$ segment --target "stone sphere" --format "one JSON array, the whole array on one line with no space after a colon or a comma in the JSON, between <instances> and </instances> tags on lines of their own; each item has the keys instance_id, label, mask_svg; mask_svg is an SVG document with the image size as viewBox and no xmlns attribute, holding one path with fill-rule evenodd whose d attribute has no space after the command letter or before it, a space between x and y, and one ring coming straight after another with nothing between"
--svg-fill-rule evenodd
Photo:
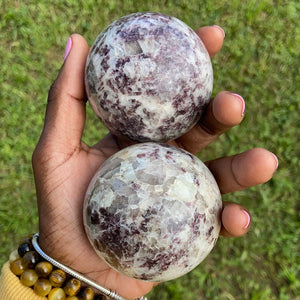
<instances>
[{"instance_id":1,"label":"stone sphere","mask_svg":"<svg viewBox=\"0 0 300 300\"><path fill-rule=\"evenodd\" d=\"M87 190L84 205L84 224L87 235L97 254L113 268L129 277L141 280L158 282L170 280L181 276L195 268L209 253L216 243L220 229L220 219L222 203L219 189L213 176L208 169L198 158L183 150L172 146L153 143L140 143L122 150L111 157L102 165L93 178Z\"/></svg>"},{"instance_id":2,"label":"stone sphere","mask_svg":"<svg viewBox=\"0 0 300 300\"><path fill-rule=\"evenodd\" d=\"M151 141L164 142L181 136L198 122L205 108L210 100L213 86L213 72L210 57L203 43L197 34L184 23L176 18L158 13L137 13L126 16L112 23L98 36L92 46L86 63L85 80L87 95L90 103L95 113L114 134L124 136L134 141L145 142Z\"/></svg>"}]
</instances>

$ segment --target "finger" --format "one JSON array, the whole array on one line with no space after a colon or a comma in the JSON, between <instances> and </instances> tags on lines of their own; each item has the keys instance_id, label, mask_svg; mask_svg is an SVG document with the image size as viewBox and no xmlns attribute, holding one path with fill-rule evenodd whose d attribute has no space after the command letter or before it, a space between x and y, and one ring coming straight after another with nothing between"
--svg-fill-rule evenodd
<instances>
[{"instance_id":1,"label":"finger","mask_svg":"<svg viewBox=\"0 0 300 300\"><path fill-rule=\"evenodd\" d=\"M220 27L216 25L212 26L206 26L196 30L196 32L199 36L205 45L208 51L211 58L222 48L224 37L225 39L225 34L224 30Z\"/></svg>"},{"instance_id":2,"label":"finger","mask_svg":"<svg viewBox=\"0 0 300 300\"><path fill-rule=\"evenodd\" d=\"M223 133L234 126L238 125L243 119L245 108L245 103L242 97L236 94L223 91L218 94L210 103L204 115L197 125L193 127L190 131L178 139L177 142L186 150L194 154L198 153L202 149L217 138Z\"/></svg>"},{"instance_id":3,"label":"finger","mask_svg":"<svg viewBox=\"0 0 300 300\"><path fill-rule=\"evenodd\" d=\"M249 212L243 207L237 204L229 202L224 202L223 204L222 219L222 229L221 227L220 235L221 235L225 237L236 237L241 236L247 233L249 230L251 226L251 217Z\"/></svg>"},{"instance_id":4,"label":"finger","mask_svg":"<svg viewBox=\"0 0 300 300\"><path fill-rule=\"evenodd\" d=\"M87 42L79 35L75 34L71 36L68 44L71 48L69 54L68 54L57 78L50 89L48 99L43 136L54 138L58 141L63 141L68 144L80 143L85 121L85 102L84 72L86 59L89 49Z\"/></svg>"},{"instance_id":5,"label":"finger","mask_svg":"<svg viewBox=\"0 0 300 300\"><path fill-rule=\"evenodd\" d=\"M207 162L206 164L213 174L219 186L221 193L227 193L240 190L266 182L271 179L278 166L278 159L274 154L262 148L255 148L230 157L225 157Z\"/></svg>"}]
</instances>

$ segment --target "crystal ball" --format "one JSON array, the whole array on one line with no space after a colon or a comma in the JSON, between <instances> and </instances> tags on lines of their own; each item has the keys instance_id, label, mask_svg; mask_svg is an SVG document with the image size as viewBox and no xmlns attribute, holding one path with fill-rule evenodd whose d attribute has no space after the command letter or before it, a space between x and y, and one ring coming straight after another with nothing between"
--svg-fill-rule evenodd
<instances>
[{"instance_id":1,"label":"crystal ball","mask_svg":"<svg viewBox=\"0 0 300 300\"><path fill-rule=\"evenodd\" d=\"M149 142L134 145L124 149L110 157L95 174L88 188L84 203L84 224L87 235L97 254L113 268L119 272L134 279L157 282L167 281L181 276L195 268L212 250L218 238L221 223L220 218L222 206L220 191L214 178L208 169L198 158L183 150L172 146Z\"/></svg>"},{"instance_id":2,"label":"crystal ball","mask_svg":"<svg viewBox=\"0 0 300 300\"><path fill-rule=\"evenodd\" d=\"M213 86L213 72L210 57L203 43L197 34L188 26L177 18L157 13L136 13L123 17L109 25L96 39L90 50L86 63L85 82L88 99L95 113L115 135L125 136L132 140L140 142L165 142L181 136L198 122L210 99Z\"/></svg>"}]
</instances>

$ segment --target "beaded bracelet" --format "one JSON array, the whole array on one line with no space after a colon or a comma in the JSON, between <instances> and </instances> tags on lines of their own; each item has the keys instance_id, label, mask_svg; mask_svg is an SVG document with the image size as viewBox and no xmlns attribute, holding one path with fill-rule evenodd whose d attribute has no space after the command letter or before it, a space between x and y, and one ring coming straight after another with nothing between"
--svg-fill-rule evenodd
<instances>
[{"instance_id":1,"label":"beaded bracelet","mask_svg":"<svg viewBox=\"0 0 300 300\"><path fill-rule=\"evenodd\" d=\"M37 295L45 297L50 300L66 299L73 300L99 300L105 299L126 300L114 292L106 289L77 272L53 259L43 252L38 243L39 234L37 233L32 236L27 237L22 240L18 248L10 259L10 268L13 273L20 278L20 282L24 285L33 289L33 290ZM95 294L92 287L100 292L100 294ZM147 300L146 296L138 299L141 300ZM82 286L82 283L86 284L89 286L87 287Z\"/></svg>"}]
</instances>

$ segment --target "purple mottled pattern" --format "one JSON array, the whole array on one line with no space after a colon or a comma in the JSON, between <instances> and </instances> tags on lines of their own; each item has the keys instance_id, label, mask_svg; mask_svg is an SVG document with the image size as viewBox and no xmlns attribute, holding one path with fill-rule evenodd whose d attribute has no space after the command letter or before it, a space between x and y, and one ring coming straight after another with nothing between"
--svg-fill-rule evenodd
<instances>
[{"instance_id":1,"label":"purple mottled pattern","mask_svg":"<svg viewBox=\"0 0 300 300\"><path fill-rule=\"evenodd\" d=\"M86 64L85 81L88 98L95 113L114 134L126 136L132 140L142 142L149 141L164 142L179 137L197 123L210 99L213 85L213 72L209 55L203 43L195 32L181 21L176 18L158 13L137 13L126 16L116 21L106 28L97 38L91 48Z\"/></svg>"},{"instance_id":2,"label":"purple mottled pattern","mask_svg":"<svg viewBox=\"0 0 300 300\"><path fill-rule=\"evenodd\" d=\"M216 242L220 231L220 216L222 204L220 192L213 176L208 169L199 159L187 152L176 147L154 143L141 143L126 148L109 158L96 173L89 186L84 203L84 223L88 238L98 254L102 258L116 270L132 278L149 281L166 281L182 276L193 269L209 254Z\"/></svg>"}]
</instances>

